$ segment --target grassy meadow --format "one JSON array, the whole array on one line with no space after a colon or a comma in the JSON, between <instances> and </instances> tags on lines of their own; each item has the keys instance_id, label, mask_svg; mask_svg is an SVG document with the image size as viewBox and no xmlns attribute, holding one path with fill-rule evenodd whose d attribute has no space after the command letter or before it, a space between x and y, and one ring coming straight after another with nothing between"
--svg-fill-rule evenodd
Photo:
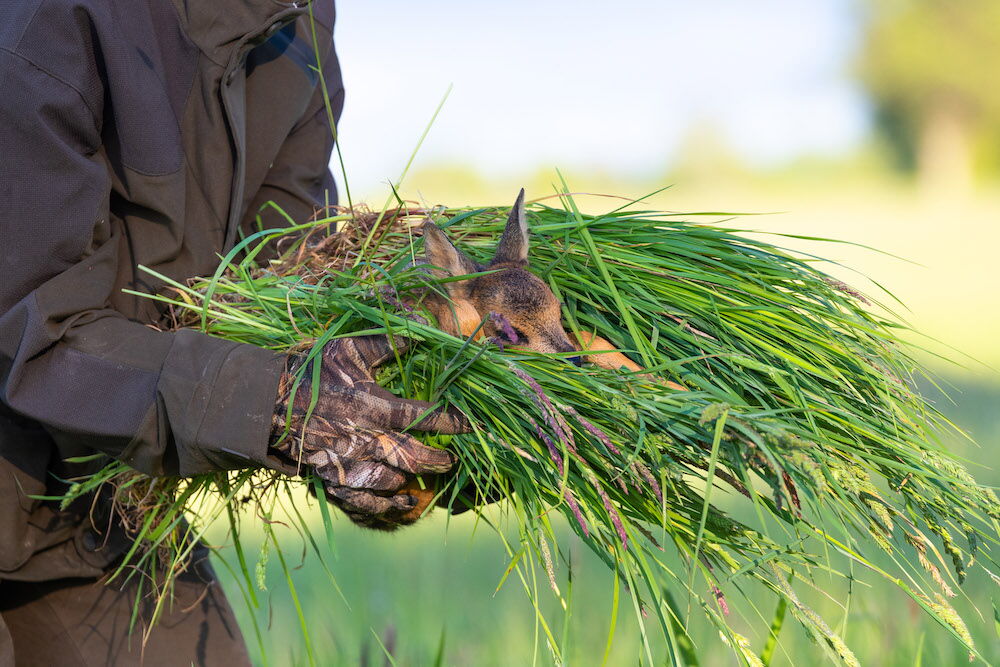
<instances>
[{"instance_id":1,"label":"grassy meadow","mask_svg":"<svg viewBox=\"0 0 1000 667\"><path fill-rule=\"evenodd\" d=\"M787 237L784 245L842 262L828 270L862 291L876 293L875 279L907 305L898 313L925 336L912 339L927 350L920 357L937 374L950 399L930 385L923 389L977 444L955 437L950 444L970 461L970 470L982 483L1000 484L994 462L1000 449L1000 372L1000 305L1000 275L995 254L1000 238L1000 190L985 189L962 197L926 194L883 176L828 179L822 168L803 168L794 176L772 178L738 173L663 180L679 184L650 198L643 209L765 213L740 219L734 225L764 232L837 238L885 252ZM252 614L227 568L234 564L231 549L223 551L228 561L217 566L256 661L276 665L523 665L552 663L521 582L513 574L499 587L509 560L489 528L467 515L450 519L440 512L394 535L366 532L335 515L335 549L325 570L292 528L283 528L284 559L291 572L293 597L276 553L259 550L263 533L243 535L266 591L258 591L260 607ZM897 589L855 568L849 589L843 577L816 577L812 591L800 582L796 587L806 602L827 618L841 622L835 627L864 665L967 665L967 654L951 636ZM612 617L613 578L605 566L564 529L557 568L559 587L572 603L563 611L545 591L549 584L543 570L525 585L537 587L544 612L571 665L598 665L608 649L607 665L636 665L643 654L638 624L624 589L617 619ZM522 184L532 199L552 193L555 173L541 173L522 182L489 183L458 167L414 171L404 192L419 203L456 205L508 201ZM993 600L1000 602L1000 588L977 569L964 584L952 604L967 618L974 641L989 664L1000 664L1000 623L994 616ZM675 607L693 620L689 629L703 666L736 664L731 651L686 597L676 593ZM822 660L822 653L788 614L772 665L793 665ZM664 182L618 182L605 176L568 174L572 190L642 197ZM774 609L731 604L734 624L760 653ZM580 200L593 211L611 209L620 203L595 197ZM306 618L311 649L307 649L298 618ZM503 507L497 507L489 515L503 525ZM227 539L220 529L210 537L219 545ZM380 204L384 197L354 195ZM321 525L315 506L309 519Z\"/></svg>"}]
</instances>

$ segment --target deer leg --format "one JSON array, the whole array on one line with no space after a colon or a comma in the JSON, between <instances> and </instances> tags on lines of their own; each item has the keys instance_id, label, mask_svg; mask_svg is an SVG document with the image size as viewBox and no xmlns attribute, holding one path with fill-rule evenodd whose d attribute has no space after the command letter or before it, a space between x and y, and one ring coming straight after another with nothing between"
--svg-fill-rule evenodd
<instances>
[{"instance_id":1,"label":"deer leg","mask_svg":"<svg viewBox=\"0 0 1000 667\"><path fill-rule=\"evenodd\" d=\"M619 351L606 340L589 332L581 331L579 335L579 344L577 348L583 352L600 352L600 354L588 354L584 356L585 360L602 368L613 369L625 368L631 371L642 371L641 367Z\"/></svg>"},{"instance_id":2,"label":"deer leg","mask_svg":"<svg viewBox=\"0 0 1000 667\"><path fill-rule=\"evenodd\" d=\"M612 369L624 368L630 371L637 372L643 370L639 365L619 351L608 341L590 332L581 331L579 335L579 342L578 349L582 352L600 352L596 354L584 354L584 360L603 368ZM685 387L674 382L657 379L657 381L662 382L669 388L679 391L688 391Z\"/></svg>"}]
</instances>

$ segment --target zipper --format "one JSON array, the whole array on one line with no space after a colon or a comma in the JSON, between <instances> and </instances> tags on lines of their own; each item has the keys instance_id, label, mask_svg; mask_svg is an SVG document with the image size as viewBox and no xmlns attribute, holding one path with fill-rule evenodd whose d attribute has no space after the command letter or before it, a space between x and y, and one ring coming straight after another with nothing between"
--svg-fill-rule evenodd
<instances>
[{"instance_id":1,"label":"zipper","mask_svg":"<svg viewBox=\"0 0 1000 667\"><path fill-rule=\"evenodd\" d=\"M236 237L243 215L242 208L246 185L246 133L245 120L246 98L246 59L250 51L303 14L302 6L294 6L274 16L273 21L261 29L247 34L234 51L222 76L220 90L223 107L235 151L233 175L229 211L223 248L223 253L228 253L236 244Z\"/></svg>"}]
</instances>

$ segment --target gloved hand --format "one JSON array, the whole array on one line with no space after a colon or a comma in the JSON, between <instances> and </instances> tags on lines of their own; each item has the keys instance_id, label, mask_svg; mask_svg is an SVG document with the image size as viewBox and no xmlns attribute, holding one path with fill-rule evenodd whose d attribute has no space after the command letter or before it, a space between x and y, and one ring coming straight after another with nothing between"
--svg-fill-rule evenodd
<instances>
[{"instance_id":1,"label":"gloved hand","mask_svg":"<svg viewBox=\"0 0 1000 667\"><path fill-rule=\"evenodd\" d=\"M433 431L450 434L468 432L470 426L464 416L454 411L436 410L428 413L431 403L398 398L377 385L374 378L375 368L394 356L387 335L334 339L323 348L318 401L303 430L303 424L311 399L310 373L308 369L293 398L291 421L286 424L291 390L295 381L293 374L299 359L290 356L289 366L281 381L275 414L271 450L286 465L310 467L322 480L327 497L357 524L389 531L419 518L416 475L443 473L452 467L455 459L450 453L424 445L411 436L398 431L411 426L416 430ZM393 341L401 353L406 350L406 340L396 336Z\"/></svg>"}]
</instances>

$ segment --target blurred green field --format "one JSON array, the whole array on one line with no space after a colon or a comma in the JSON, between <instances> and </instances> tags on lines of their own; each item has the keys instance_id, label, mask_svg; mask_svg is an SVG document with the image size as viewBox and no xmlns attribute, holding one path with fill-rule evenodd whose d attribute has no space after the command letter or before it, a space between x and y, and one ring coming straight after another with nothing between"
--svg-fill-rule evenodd
<instances>
[{"instance_id":1,"label":"blurred green field","mask_svg":"<svg viewBox=\"0 0 1000 667\"><path fill-rule=\"evenodd\" d=\"M900 314L930 338L913 339L928 350L921 356L951 394L950 401L928 384L925 391L978 445L955 436L949 446L970 460L970 468L979 481L997 486L1000 476L992 466L1000 449L1000 375L989 367L1000 367L1000 274L994 254L1000 239L1000 192L985 191L959 204L921 195L904 185L858 179L834 188L817 177L796 182L743 178L711 188L697 185L668 190L650 199L649 208L782 213L744 218L741 226L767 232L839 238L907 258L915 264L855 247L788 239L787 246L833 258L860 273L836 266L834 274L869 293L877 289L864 275L891 289L910 308ZM521 582L513 575L496 591L509 560L490 528L464 516L449 521L439 512L416 526L392 535L363 532L339 516L335 522L336 552L329 565L343 598L306 543L291 529L278 527L308 631L316 665L519 665L552 663ZM928 618L898 589L855 568L850 593L845 580L816 572L812 591L801 581L795 586L805 601L831 620L864 665L967 665L967 655L947 631ZM544 612L571 665L600 665L611 622L613 579L605 567L566 532L561 542L560 588L573 599L567 613L556 607L543 571L527 585L537 588ZM239 615L246 637L257 662L282 666L310 663L293 601L274 552L266 563L266 586L254 622L224 564L217 567ZM459 205L507 201L516 184L488 187L463 170L432 169L414 174L407 187L421 203ZM954 605L967 620L977 645L990 664L1000 663L1000 638L993 605L999 589L977 570L960 589ZM635 615L624 591L608 665L638 665L643 648ZM703 665L735 665L733 655L695 607L690 628ZM806 659L821 660L822 653L788 615L774 664L795 665ZM737 625L759 652L774 610L742 608L729 597ZM570 175L574 190L642 196L654 186ZM544 173L526 184L531 198L552 192ZM649 620L655 655L664 656L655 621ZM257 560L261 534L249 535L251 563ZM607 200L593 199L591 209L612 208ZM678 595L676 602L684 613L691 601ZM309 519L321 537L322 529L316 512ZM943 362L940 353L961 363Z\"/></svg>"}]
</instances>

